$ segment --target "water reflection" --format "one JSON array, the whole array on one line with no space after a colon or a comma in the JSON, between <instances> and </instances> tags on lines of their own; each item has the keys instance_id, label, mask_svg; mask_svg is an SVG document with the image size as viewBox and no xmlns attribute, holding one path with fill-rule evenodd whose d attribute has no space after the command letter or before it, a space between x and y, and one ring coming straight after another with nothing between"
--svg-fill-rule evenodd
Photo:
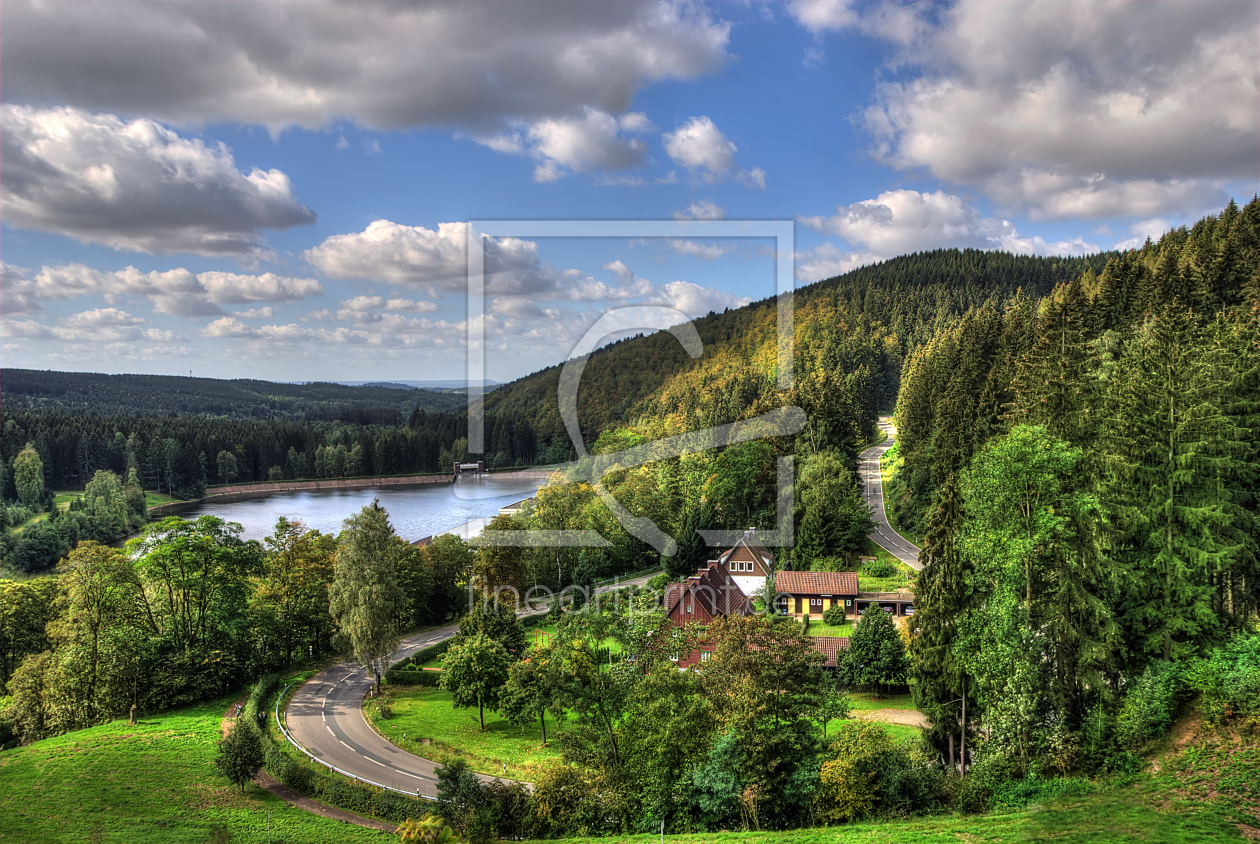
<instances>
[{"instance_id":1,"label":"water reflection","mask_svg":"<svg viewBox=\"0 0 1260 844\"><path fill-rule=\"evenodd\" d=\"M453 529L474 519L491 518L503 507L532 495L546 481L530 479L499 480L492 477L461 477L456 483L414 488L383 487L358 490L307 491L278 493L253 500L200 504L180 514L187 519L206 514L242 524L245 539L261 539L272 534L277 519L282 516L302 521L307 527L335 535L341 530L343 521L378 497L388 514L398 536L410 541Z\"/></svg>"}]
</instances>

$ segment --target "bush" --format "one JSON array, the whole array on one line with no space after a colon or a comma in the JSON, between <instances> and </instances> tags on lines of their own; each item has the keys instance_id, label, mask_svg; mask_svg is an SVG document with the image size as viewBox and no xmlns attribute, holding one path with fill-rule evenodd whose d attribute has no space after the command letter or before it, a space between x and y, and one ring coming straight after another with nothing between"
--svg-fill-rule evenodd
<instances>
[{"instance_id":1,"label":"bush","mask_svg":"<svg viewBox=\"0 0 1260 844\"><path fill-rule=\"evenodd\" d=\"M920 746L894 745L883 726L872 722L851 721L841 724L830 746L832 759L823 763L815 804L822 816L829 820L848 821L875 816L898 817L940 810L944 795L944 775L932 754Z\"/></svg>"},{"instance_id":2,"label":"bush","mask_svg":"<svg viewBox=\"0 0 1260 844\"><path fill-rule=\"evenodd\" d=\"M865 563L861 570L861 574L874 578L886 578L894 576L897 572L897 567L893 564L887 561L876 559Z\"/></svg>"},{"instance_id":3,"label":"bush","mask_svg":"<svg viewBox=\"0 0 1260 844\"><path fill-rule=\"evenodd\" d=\"M1176 717L1178 705L1184 694L1184 680L1178 667L1175 663L1159 661L1151 664L1126 690L1122 705L1116 720L1116 739L1124 750L1139 752L1150 742L1164 735Z\"/></svg>"},{"instance_id":4,"label":"bush","mask_svg":"<svg viewBox=\"0 0 1260 844\"><path fill-rule=\"evenodd\" d=\"M826 609L823 614L823 620L827 625L834 626L842 626L846 620L845 608L841 604L836 604Z\"/></svg>"},{"instance_id":5,"label":"bush","mask_svg":"<svg viewBox=\"0 0 1260 844\"><path fill-rule=\"evenodd\" d=\"M810 565L809 570L816 572L836 572L848 570L848 563L843 557L828 556L826 557L817 557Z\"/></svg>"},{"instance_id":6,"label":"bush","mask_svg":"<svg viewBox=\"0 0 1260 844\"><path fill-rule=\"evenodd\" d=\"M399 669L392 669L386 672L384 679L386 684L397 686L437 687L441 678L441 672L435 671Z\"/></svg>"},{"instance_id":7,"label":"bush","mask_svg":"<svg viewBox=\"0 0 1260 844\"><path fill-rule=\"evenodd\" d=\"M247 720L260 725L266 720L266 705L268 701L278 688L280 679L279 675L274 673L265 675L256 683L237 720Z\"/></svg>"},{"instance_id":8,"label":"bush","mask_svg":"<svg viewBox=\"0 0 1260 844\"><path fill-rule=\"evenodd\" d=\"M1202 693L1202 710L1207 721L1213 724L1232 724L1252 728L1260 728L1260 634L1239 635L1230 643L1216 649L1191 671L1191 685Z\"/></svg>"},{"instance_id":9,"label":"bush","mask_svg":"<svg viewBox=\"0 0 1260 844\"><path fill-rule=\"evenodd\" d=\"M656 575L647 582L647 588L657 592L663 591L671 580L667 573L663 572Z\"/></svg>"}]
</instances>

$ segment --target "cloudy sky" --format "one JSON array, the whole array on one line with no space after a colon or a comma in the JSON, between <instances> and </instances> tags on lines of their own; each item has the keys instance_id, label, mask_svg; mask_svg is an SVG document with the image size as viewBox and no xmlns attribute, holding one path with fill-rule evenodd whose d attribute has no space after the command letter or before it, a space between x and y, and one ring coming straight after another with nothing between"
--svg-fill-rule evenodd
<instances>
[{"instance_id":1,"label":"cloudy sky","mask_svg":"<svg viewBox=\"0 0 1260 844\"><path fill-rule=\"evenodd\" d=\"M909 251L958 246L1062 256L1132 245L1257 192L1260 157L1256 2L1065 2L696 4L663 2L454 4L6 2L0 11L3 268L0 331L4 366L298 380L459 378L465 374L467 222L481 220L794 220L796 279L803 284ZM775 294L773 241L748 237L504 237L485 241L484 353L489 377L505 381L564 359L587 327L610 308L652 303L697 316Z\"/></svg>"}]
</instances>

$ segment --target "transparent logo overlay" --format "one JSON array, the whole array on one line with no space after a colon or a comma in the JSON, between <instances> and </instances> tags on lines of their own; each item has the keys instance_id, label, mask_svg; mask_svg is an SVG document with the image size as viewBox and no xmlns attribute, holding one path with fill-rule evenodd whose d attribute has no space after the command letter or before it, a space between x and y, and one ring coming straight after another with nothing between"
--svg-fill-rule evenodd
<instances>
[{"instance_id":1,"label":"transparent logo overlay","mask_svg":"<svg viewBox=\"0 0 1260 844\"><path fill-rule=\"evenodd\" d=\"M577 410L578 386L589 355L608 337L629 332L669 331L694 360L701 356L704 346L691 318L676 309L658 306L634 306L609 309L593 323L571 350L561 372L558 389L559 413L579 460L545 469L563 471L570 481L587 481L626 532L668 557L677 554L678 543L651 520L628 512L600 482L613 467L628 468L743 442L795 434L805 426L806 415L799 407L785 406L753 418L665 438L614 453L593 456L588 453L579 426ZM793 387L793 274L794 230L792 221L550 221L470 221L467 242L468 290L467 330L468 370L468 453L477 455L485 451L483 387L487 376L485 356L485 238L515 237L624 238L773 237L777 299L777 387L784 391ZM593 530L513 530L483 532L472 544L522 547L606 547L611 543ZM757 533L758 540L765 546L790 547L794 544L793 515L794 468L791 456L778 458L776 483L777 501L776 529ZM707 545L728 548L745 534L739 530L700 530Z\"/></svg>"}]
</instances>

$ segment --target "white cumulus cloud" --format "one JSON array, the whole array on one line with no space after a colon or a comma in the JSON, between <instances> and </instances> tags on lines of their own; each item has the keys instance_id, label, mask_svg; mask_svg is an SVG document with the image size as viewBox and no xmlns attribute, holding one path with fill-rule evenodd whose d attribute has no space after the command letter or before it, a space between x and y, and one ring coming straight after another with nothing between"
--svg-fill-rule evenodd
<instances>
[{"instance_id":1,"label":"white cumulus cloud","mask_svg":"<svg viewBox=\"0 0 1260 844\"><path fill-rule=\"evenodd\" d=\"M1194 3L988 0L962 3L941 10L937 24L917 15L914 25L876 34L907 45L898 60L919 73L911 78L881 84L863 118L876 143L875 157L901 169L922 168L949 182L977 187L999 204L1039 219L1125 215L1147 217L1219 206L1231 181L1254 181L1260 171L1256 140L1260 133L1257 37L1259 6L1253 3L1210 2ZM797 15L811 29L825 28L813 17Z\"/></svg>"},{"instance_id":2,"label":"white cumulus cloud","mask_svg":"<svg viewBox=\"0 0 1260 844\"><path fill-rule=\"evenodd\" d=\"M179 253L254 256L264 252L260 229L281 229L312 223L316 215L296 200L288 176L278 170L238 171L230 150L222 144L208 145L198 139L188 139L147 118L126 121L112 114L95 114L68 107L45 109L7 104L3 108L4 130L0 143L4 165L0 173L4 189L3 219L16 227L56 233L118 249L161 254Z\"/></svg>"},{"instance_id":3,"label":"white cumulus cloud","mask_svg":"<svg viewBox=\"0 0 1260 844\"><path fill-rule=\"evenodd\" d=\"M377 219L362 232L331 236L318 246L304 252L305 259L330 277L338 279L361 279L398 283L423 284L447 290L465 290L467 282L466 223L442 223L434 230ZM560 279L558 273L540 260L536 243L515 238L485 238L484 268L487 292L520 295L542 292L554 288Z\"/></svg>"},{"instance_id":4,"label":"white cumulus cloud","mask_svg":"<svg viewBox=\"0 0 1260 844\"><path fill-rule=\"evenodd\" d=\"M692 202L687 208L673 213L673 218L679 220L722 220L726 218L725 211L713 201L705 199Z\"/></svg>"},{"instance_id":5,"label":"white cumulus cloud","mask_svg":"<svg viewBox=\"0 0 1260 844\"><path fill-rule=\"evenodd\" d=\"M322 285L314 279L283 277L274 274L244 275L214 271L195 274L184 268L145 272L130 266L118 271L102 271L80 264L42 267L34 280L33 295L41 299L61 300L102 294L108 302L124 296L141 296L151 298L156 311L177 316L215 316L223 314L220 303L289 302L323 294Z\"/></svg>"},{"instance_id":6,"label":"white cumulus cloud","mask_svg":"<svg viewBox=\"0 0 1260 844\"><path fill-rule=\"evenodd\" d=\"M294 124L314 129L342 119L376 129L450 125L472 133L491 134L518 120L571 117L587 106L608 113L622 113L642 86L668 79L690 79L719 70L726 61L730 27L701 4L648 0L613 3L353 3L327 2L222 4L205 2L173 3L48 4L15 0L3 4L2 48L5 66L5 96L8 101L66 103L88 109L143 114L191 126L225 121L264 125L275 131Z\"/></svg>"}]
</instances>

